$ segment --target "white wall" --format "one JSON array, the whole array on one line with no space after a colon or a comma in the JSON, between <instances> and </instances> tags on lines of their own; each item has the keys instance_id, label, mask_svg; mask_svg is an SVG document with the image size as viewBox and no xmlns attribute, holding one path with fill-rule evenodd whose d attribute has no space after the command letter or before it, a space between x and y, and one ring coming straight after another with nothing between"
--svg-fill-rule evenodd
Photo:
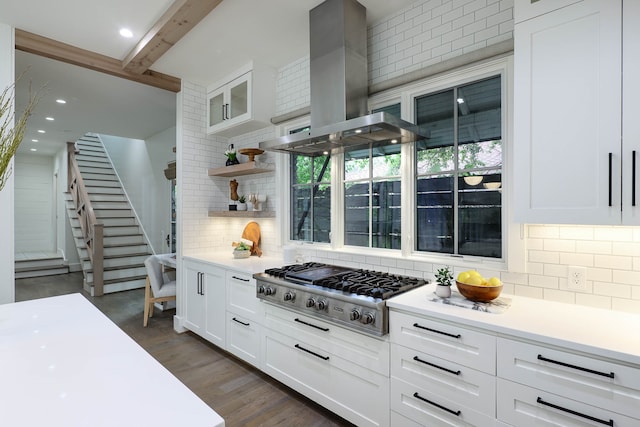
<instances>
[{"instance_id":1,"label":"white wall","mask_svg":"<svg viewBox=\"0 0 640 427\"><path fill-rule=\"evenodd\" d=\"M106 135L100 136L134 208L146 233L154 252L159 253L169 252L165 239L170 230L170 181L163 175L169 161L175 160L175 154L172 149L176 144L176 128L172 127L145 140L137 140Z\"/></svg>"},{"instance_id":2,"label":"white wall","mask_svg":"<svg viewBox=\"0 0 640 427\"><path fill-rule=\"evenodd\" d=\"M18 153L15 157L14 170L14 185L15 227L15 252L33 253L37 252L56 253L56 227L54 206L55 194L53 174L53 158L49 156L43 156L29 153L25 154Z\"/></svg>"},{"instance_id":3,"label":"white wall","mask_svg":"<svg viewBox=\"0 0 640 427\"><path fill-rule=\"evenodd\" d=\"M0 193L0 236L2 236L2 244L0 244L0 304L14 302L15 298L14 271L14 192L13 187L14 183L13 174L8 180L4 188ZM13 83L14 79L14 66L15 62L14 53L14 33L13 29L7 25L0 23L0 89L3 89Z\"/></svg>"}]
</instances>

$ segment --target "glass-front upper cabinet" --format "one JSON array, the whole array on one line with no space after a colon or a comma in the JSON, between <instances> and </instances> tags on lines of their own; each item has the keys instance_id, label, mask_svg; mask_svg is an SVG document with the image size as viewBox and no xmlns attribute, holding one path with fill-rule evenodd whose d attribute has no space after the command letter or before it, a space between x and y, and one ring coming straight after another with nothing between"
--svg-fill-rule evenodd
<instances>
[{"instance_id":1,"label":"glass-front upper cabinet","mask_svg":"<svg viewBox=\"0 0 640 427\"><path fill-rule=\"evenodd\" d=\"M275 97L275 71L268 68L256 67L249 63L232 76L210 87L207 94L207 133L230 137L262 128L268 126L274 113Z\"/></svg>"}]
</instances>

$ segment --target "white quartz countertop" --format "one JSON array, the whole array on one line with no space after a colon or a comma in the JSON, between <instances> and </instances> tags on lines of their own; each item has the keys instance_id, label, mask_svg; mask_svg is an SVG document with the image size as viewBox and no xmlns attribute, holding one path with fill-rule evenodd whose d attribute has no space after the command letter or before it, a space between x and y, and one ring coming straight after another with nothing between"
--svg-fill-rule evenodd
<instances>
[{"instance_id":1,"label":"white quartz countertop","mask_svg":"<svg viewBox=\"0 0 640 427\"><path fill-rule=\"evenodd\" d=\"M489 313L428 301L435 289L435 285L428 285L387 300L387 305L391 308L427 316L446 321L450 321L500 334L530 339L549 344L565 347L576 351L587 352L633 364L640 365L640 315L567 304L509 295L500 295L512 299L511 305L503 314Z\"/></svg>"},{"instance_id":2,"label":"white quartz countertop","mask_svg":"<svg viewBox=\"0 0 640 427\"><path fill-rule=\"evenodd\" d=\"M183 258L197 261L210 263L227 267L250 274L262 272L268 268L281 267L284 263L282 256L280 254L274 255L252 256L242 259L235 259L232 253L232 249L227 251L205 252L201 253L186 255Z\"/></svg>"},{"instance_id":3,"label":"white quartz countertop","mask_svg":"<svg viewBox=\"0 0 640 427\"><path fill-rule=\"evenodd\" d=\"M16 427L51 426L77 427L96 426L151 426L155 427L196 426L207 427L224 426L224 420L80 294L73 294L0 306L0 421L1 425Z\"/></svg>"}]
</instances>

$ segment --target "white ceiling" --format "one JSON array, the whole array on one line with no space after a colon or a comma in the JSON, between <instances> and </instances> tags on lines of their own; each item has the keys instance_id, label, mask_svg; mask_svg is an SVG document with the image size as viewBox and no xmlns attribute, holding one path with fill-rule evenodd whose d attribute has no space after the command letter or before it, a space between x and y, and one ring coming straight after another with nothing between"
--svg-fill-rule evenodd
<instances>
[{"instance_id":1,"label":"white ceiling","mask_svg":"<svg viewBox=\"0 0 640 427\"><path fill-rule=\"evenodd\" d=\"M158 89L16 51L16 74L31 66L18 88L18 101L24 100L28 81L35 89L47 82L47 93L32 117L21 151L28 150L31 139L39 139L39 153L50 153L56 145L75 139L85 132L97 132L143 139L175 125L175 94ZM307 55L309 47L308 11L323 0L224 0L214 10L152 66L153 70L206 86L220 80L250 60L278 68ZM0 21L20 29L122 60L166 10L174 0L55 0L0 0ZM367 9L369 26L412 4L416 0L359 0ZM132 39L124 39L117 34L121 27L129 27L135 35ZM65 105L54 104L58 96L69 102ZM55 122L44 121L45 116L54 116ZM37 129L47 130L45 135L35 133Z\"/></svg>"}]
</instances>

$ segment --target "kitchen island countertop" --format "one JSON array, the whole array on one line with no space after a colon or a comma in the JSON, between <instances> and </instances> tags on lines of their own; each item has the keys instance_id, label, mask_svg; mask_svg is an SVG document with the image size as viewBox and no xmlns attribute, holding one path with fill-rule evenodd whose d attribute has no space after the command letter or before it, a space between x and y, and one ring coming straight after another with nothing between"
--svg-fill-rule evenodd
<instances>
[{"instance_id":1,"label":"kitchen island countertop","mask_svg":"<svg viewBox=\"0 0 640 427\"><path fill-rule=\"evenodd\" d=\"M23 302L0 305L0 377L4 383L0 390L0 417L2 425L17 427L48 426L82 427L87 426L178 426L223 427L224 420L174 376L80 294L73 294Z\"/></svg>"},{"instance_id":2,"label":"kitchen island countertop","mask_svg":"<svg viewBox=\"0 0 640 427\"><path fill-rule=\"evenodd\" d=\"M502 296L512 299L510 307L500 314L482 312L465 308L436 303L428 300L434 295L435 285L428 285L400 295L387 301L390 308L427 316L440 320L454 322L487 331L512 337L523 338L597 355L640 366L640 346L637 341L640 334L640 315L631 313L593 308L582 306L517 296L507 295Z\"/></svg>"}]
</instances>

